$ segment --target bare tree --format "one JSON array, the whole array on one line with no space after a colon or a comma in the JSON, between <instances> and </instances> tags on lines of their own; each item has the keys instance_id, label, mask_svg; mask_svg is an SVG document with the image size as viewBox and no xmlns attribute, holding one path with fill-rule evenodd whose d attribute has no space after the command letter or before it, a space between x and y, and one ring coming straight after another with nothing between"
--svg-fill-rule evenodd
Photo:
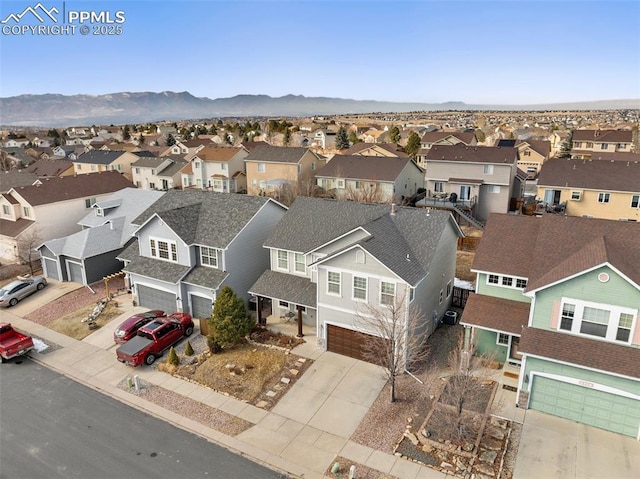
<instances>
[{"instance_id":1,"label":"bare tree","mask_svg":"<svg viewBox=\"0 0 640 479\"><path fill-rule=\"evenodd\" d=\"M382 186L378 181L373 180L371 181L360 181L359 189L354 187L356 186L350 183L345 190L343 198L348 200L366 203L387 203L391 201L384 192Z\"/></svg>"},{"instance_id":2,"label":"bare tree","mask_svg":"<svg viewBox=\"0 0 640 479\"><path fill-rule=\"evenodd\" d=\"M22 234L18 237L15 252L16 261L20 264L27 264L30 269L30 274L33 274L34 270L33 264L37 256L36 247L40 245L42 241L39 230L33 226L26 232Z\"/></svg>"},{"instance_id":3,"label":"bare tree","mask_svg":"<svg viewBox=\"0 0 640 479\"><path fill-rule=\"evenodd\" d=\"M409 306L405 294L395 298L391 304L374 304L366 303L356 311L356 322L363 332L370 333L364 345L365 355L368 360L383 367L390 385L390 402L396 402L396 379L406 371L410 371L416 366L424 362L428 356L426 323L427 319L417 306Z\"/></svg>"}]
</instances>

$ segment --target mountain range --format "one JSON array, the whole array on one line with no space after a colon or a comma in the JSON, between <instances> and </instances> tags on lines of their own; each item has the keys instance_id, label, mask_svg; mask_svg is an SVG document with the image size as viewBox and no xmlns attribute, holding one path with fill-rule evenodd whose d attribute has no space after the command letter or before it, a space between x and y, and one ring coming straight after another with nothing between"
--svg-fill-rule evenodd
<instances>
[{"instance_id":1,"label":"mountain range","mask_svg":"<svg viewBox=\"0 0 640 479\"><path fill-rule=\"evenodd\" d=\"M476 105L457 101L440 103L396 102L288 95L280 97L273 97L266 95L238 95L233 97L212 99L204 97L196 97L188 92L121 92L95 96L91 95L29 94L0 98L0 124L7 126L59 126L101 124L120 124L225 117L241 117L302 116L426 111L473 110L513 111L522 110L536 111L557 110L608 110L640 108L640 100L615 100L529 105Z\"/></svg>"}]
</instances>

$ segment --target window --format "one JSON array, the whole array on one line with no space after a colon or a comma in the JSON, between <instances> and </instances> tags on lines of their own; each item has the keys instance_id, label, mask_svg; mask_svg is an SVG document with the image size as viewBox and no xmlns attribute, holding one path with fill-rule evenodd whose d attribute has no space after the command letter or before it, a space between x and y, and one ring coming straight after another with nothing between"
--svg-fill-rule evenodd
<instances>
[{"instance_id":1,"label":"window","mask_svg":"<svg viewBox=\"0 0 640 479\"><path fill-rule=\"evenodd\" d=\"M136 187L141 188L142 186L142 185L141 181L136 181ZM185 187L187 182L186 178L185 177Z\"/></svg>"},{"instance_id":2,"label":"window","mask_svg":"<svg viewBox=\"0 0 640 479\"><path fill-rule=\"evenodd\" d=\"M93 165L92 163L91 167L91 171L94 172L96 171L96 165Z\"/></svg>"},{"instance_id":3,"label":"window","mask_svg":"<svg viewBox=\"0 0 640 479\"><path fill-rule=\"evenodd\" d=\"M82 165L80 164L75 165L77 166L77 168L79 171L82 170Z\"/></svg>"},{"instance_id":4,"label":"window","mask_svg":"<svg viewBox=\"0 0 640 479\"><path fill-rule=\"evenodd\" d=\"M621 313L619 319L617 331L616 336L616 340L625 342L629 341L633 320L633 315L626 313Z\"/></svg>"},{"instance_id":5,"label":"window","mask_svg":"<svg viewBox=\"0 0 640 479\"><path fill-rule=\"evenodd\" d=\"M91 208L96 202L96 198L89 198L85 199L85 208Z\"/></svg>"},{"instance_id":6,"label":"window","mask_svg":"<svg viewBox=\"0 0 640 479\"><path fill-rule=\"evenodd\" d=\"M354 189L359 190L361 187L361 181L355 181L354 184Z\"/></svg>"},{"instance_id":7,"label":"window","mask_svg":"<svg viewBox=\"0 0 640 479\"><path fill-rule=\"evenodd\" d=\"M265 163L258 163L257 167L257 171L260 173L264 173L266 168L266 167Z\"/></svg>"},{"instance_id":8,"label":"window","mask_svg":"<svg viewBox=\"0 0 640 479\"><path fill-rule=\"evenodd\" d=\"M160 240L150 239L150 246L151 256L166 260L177 262L177 247L175 242L164 241Z\"/></svg>"},{"instance_id":9,"label":"window","mask_svg":"<svg viewBox=\"0 0 640 479\"><path fill-rule=\"evenodd\" d=\"M483 169L483 173L488 175L492 175L494 170L494 165L488 164L490 165L484 165Z\"/></svg>"},{"instance_id":10,"label":"window","mask_svg":"<svg viewBox=\"0 0 640 479\"><path fill-rule=\"evenodd\" d=\"M311 165L311 170L316 170L316 162L312 162Z\"/></svg>"},{"instance_id":11,"label":"window","mask_svg":"<svg viewBox=\"0 0 640 479\"><path fill-rule=\"evenodd\" d=\"M381 284L381 288L380 303L387 305L393 305L395 297L395 285L396 284L382 281Z\"/></svg>"},{"instance_id":12,"label":"window","mask_svg":"<svg viewBox=\"0 0 640 479\"><path fill-rule=\"evenodd\" d=\"M101 208L97 208L96 211L96 216L101 217L103 216L103 209Z\"/></svg>"},{"instance_id":13,"label":"window","mask_svg":"<svg viewBox=\"0 0 640 479\"><path fill-rule=\"evenodd\" d=\"M499 276L497 275L490 274L488 277L488 283L491 284L499 284Z\"/></svg>"},{"instance_id":14,"label":"window","mask_svg":"<svg viewBox=\"0 0 640 479\"><path fill-rule=\"evenodd\" d=\"M609 324L609 320L610 312L603 309L593 308L585 305L582 315L582 322L580 325L580 332L584 334L589 334L593 336L598 336L602 338L606 337L607 333L607 327Z\"/></svg>"},{"instance_id":15,"label":"window","mask_svg":"<svg viewBox=\"0 0 640 479\"><path fill-rule=\"evenodd\" d=\"M609 203L610 199L610 193L602 193L602 192L598 194L598 202L601 203L606 204L604 203Z\"/></svg>"},{"instance_id":16,"label":"window","mask_svg":"<svg viewBox=\"0 0 640 479\"><path fill-rule=\"evenodd\" d=\"M571 200L576 201L581 201L581 198L582 192L578 191L572 191L571 194Z\"/></svg>"},{"instance_id":17,"label":"window","mask_svg":"<svg viewBox=\"0 0 640 479\"><path fill-rule=\"evenodd\" d=\"M496 194L500 193L501 188L500 187L499 185L488 185L487 189L488 193L492 193Z\"/></svg>"},{"instance_id":18,"label":"window","mask_svg":"<svg viewBox=\"0 0 640 479\"><path fill-rule=\"evenodd\" d=\"M507 346L509 345L509 338L510 338L508 334L500 333L498 333L497 341L497 344Z\"/></svg>"},{"instance_id":19,"label":"window","mask_svg":"<svg viewBox=\"0 0 640 479\"><path fill-rule=\"evenodd\" d=\"M295 253L295 271L298 272L305 273L306 271L305 258L303 254L299 253Z\"/></svg>"},{"instance_id":20,"label":"window","mask_svg":"<svg viewBox=\"0 0 640 479\"><path fill-rule=\"evenodd\" d=\"M367 299L367 279L362 277L358 277L354 276L353 279L353 299L361 300L366 301Z\"/></svg>"},{"instance_id":21,"label":"window","mask_svg":"<svg viewBox=\"0 0 640 479\"><path fill-rule=\"evenodd\" d=\"M434 192L439 193L445 192L444 191L444 182L435 181L437 182L434 183Z\"/></svg>"},{"instance_id":22,"label":"window","mask_svg":"<svg viewBox=\"0 0 640 479\"><path fill-rule=\"evenodd\" d=\"M3 214L8 215L10 214L10 209L8 205L3 205Z\"/></svg>"},{"instance_id":23,"label":"window","mask_svg":"<svg viewBox=\"0 0 640 479\"><path fill-rule=\"evenodd\" d=\"M447 283L446 288L446 296L447 298L451 296L452 290L452 282L451 280Z\"/></svg>"},{"instance_id":24,"label":"window","mask_svg":"<svg viewBox=\"0 0 640 479\"><path fill-rule=\"evenodd\" d=\"M343 179L337 179L336 182L336 188L344 189L345 187L345 180Z\"/></svg>"},{"instance_id":25,"label":"window","mask_svg":"<svg viewBox=\"0 0 640 479\"><path fill-rule=\"evenodd\" d=\"M590 149L593 148L593 142L587 142L586 144L586 148Z\"/></svg>"},{"instance_id":26,"label":"window","mask_svg":"<svg viewBox=\"0 0 640 479\"><path fill-rule=\"evenodd\" d=\"M223 189L223 181L219 179L214 179L213 182L213 188L217 190L219 190Z\"/></svg>"},{"instance_id":27,"label":"window","mask_svg":"<svg viewBox=\"0 0 640 479\"><path fill-rule=\"evenodd\" d=\"M502 285L505 286L509 286L509 287L513 286L513 278L509 277L502 277Z\"/></svg>"},{"instance_id":28,"label":"window","mask_svg":"<svg viewBox=\"0 0 640 479\"><path fill-rule=\"evenodd\" d=\"M574 142L574 148L579 148L583 145L582 144L581 142Z\"/></svg>"},{"instance_id":29,"label":"window","mask_svg":"<svg viewBox=\"0 0 640 479\"><path fill-rule=\"evenodd\" d=\"M356 263L361 264L365 264L366 260L366 259L364 251L359 250L357 251L356 252Z\"/></svg>"},{"instance_id":30,"label":"window","mask_svg":"<svg viewBox=\"0 0 640 479\"><path fill-rule=\"evenodd\" d=\"M441 289L439 293L439 304L442 304L444 297L444 290Z\"/></svg>"},{"instance_id":31,"label":"window","mask_svg":"<svg viewBox=\"0 0 640 479\"><path fill-rule=\"evenodd\" d=\"M28 217L32 216L31 215L30 208L26 206L23 206L23 216Z\"/></svg>"},{"instance_id":32,"label":"window","mask_svg":"<svg viewBox=\"0 0 640 479\"><path fill-rule=\"evenodd\" d=\"M516 279L516 288L523 289L527 287L527 283L528 283L526 279Z\"/></svg>"},{"instance_id":33,"label":"window","mask_svg":"<svg viewBox=\"0 0 640 479\"><path fill-rule=\"evenodd\" d=\"M155 183L151 182L149 185L150 189L155 189Z\"/></svg>"},{"instance_id":34,"label":"window","mask_svg":"<svg viewBox=\"0 0 640 479\"><path fill-rule=\"evenodd\" d=\"M298 164L297 167L297 171L299 174L302 173L303 169L303 165L302 164Z\"/></svg>"},{"instance_id":35,"label":"window","mask_svg":"<svg viewBox=\"0 0 640 479\"><path fill-rule=\"evenodd\" d=\"M460 192L459 199L462 200L469 200L470 198L471 187L467 185L464 185L460 187Z\"/></svg>"},{"instance_id":36,"label":"window","mask_svg":"<svg viewBox=\"0 0 640 479\"><path fill-rule=\"evenodd\" d=\"M561 317L560 329L564 330L571 331L574 317L575 313L575 304L566 303L563 305Z\"/></svg>"},{"instance_id":37,"label":"window","mask_svg":"<svg viewBox=\"0 0 640 479\"><path fill-rule=\"evenodd\" d=\"M200 162L196 161L195 163L194 161L194 168L196 169L200 169Z\"/></svg>"},{"instance_id":38,"label":"window","mask_svg":"<svg viewBox=\"0 0 640 479\"><path fill-rule=\"evenodd\" d=\"M608 148L608 144L606 143L602 143L601 146L601 150L607 150Z\"/></svg>"},{"instance_id":39,"label":"window","mask_svg":"<svg viewBox=\"0 0 640 479\"><path fill-rule=\"evenodd\" d=\"M414 300L415 296L415 288L411 287L409 289L409 302L412 302Z\"/></svg>"},{"instance_id":40,"label":"window","mask_svg":"<svg viewBox=\"0 0 640 479\"><path fill-rule=\"evenodd\" d=\"M633 195L632 197L631 204L631 208L640 208L640 195Z\"/></svg>"},{"instance_id":41,"label":"window","mask_svg":"<svg viewBox=\"0 0 640 479\"><path fill-rule=\"evenodd\" d=\"M201 261L202 265L210 266L216 268L218 267L217 254L217 249L202 246L200 249L201 257Z\"/></svg>"},{"instance_id":42,"label":"window","mask_svg":"<svg viewBox=\"0 0 640 479\"><path fill-rule=\"evenodd\" d=\"M289 303L285 301L281 301L283 300L279 301L279 306L285 308L289 308Z\"/></svg>"},{"instance_id":43,"label":"window","mask_svg":"<svg viewBox=\"0 0 640 479\"><path fill-rule=\"evenodd\" d=\"M221 165L221 169L222 171L226 171L228 170L228 166L227 163L222 163Z\"/></svg>"},{"instance_id":44,"label":"window","mask_svg":"<svg viewBox=\"0 0 640 479\"><path fill-rule=\"evenodd\" d=\"M340 295L340 284L341 282L340 273L332 272L328 272L327 283L327 293L333 294Z\"/></svg>"},{"instance_id":45,"label":"window","mask_svg":"<svg viewBox=\"0 0 640 479\"><path fill-rule=\"evenodd\" d=\"M287 251L283 250L278 250L277 254L278 264L278 269L288 270L288 255Z\"/></svg>"},{"instance_id":46,"label":"window","mask_svg":"<svg viewBox=\"0 0 640 479\"><path fill-rule=\"evenodd\" d=\"M252 186L255 186L253 187L257 186L258 182L257 183L257 179L252 179Z\"/></svg>"},{"instance_id":47,"label":"window","mask_svg":"<svg viewBox=\"0 0 640 479\"><path fill-rule=\"evenodd\" d=\"M140 170L137 166L135 169L135 173L138 174L140 174Z\"/></svg>"},{"instance_id":48,"label":"window","mask_svg":"<svg viewBox=\"0 0 640 479\"><path fill-rule=\"evenodd\" d=\"M524 150L523 154L525 155L523 156L531 156L531 151L529 150Z\"/></svg>"}]
</instances>

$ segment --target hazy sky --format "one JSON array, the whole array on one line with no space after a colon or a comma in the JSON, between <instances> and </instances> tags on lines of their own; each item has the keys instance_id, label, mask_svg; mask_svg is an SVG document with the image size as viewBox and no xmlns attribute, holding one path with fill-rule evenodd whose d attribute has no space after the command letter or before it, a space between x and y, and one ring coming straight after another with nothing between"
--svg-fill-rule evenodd
<instances>
[{"instance_id":1,"label":"hazy sky","mask_svg":"<svg viewBox=\"0 0 640 479\"><path fill-rule=\"evenodd\" d=\"M325 96L358 99L431 102L462 101L469 103L530 104L537 103L640 98L640 0L616 1L374 1L161 1L41 1L43 7L64 12L93 11L124 12L121 35L81 35L77 21L74 35L36 35L17 32L22 25L41 25L29 12L17 24L13 18L2 25L3 29L13 28L13 34L3 32L0 39L0 96L49 93L76 94L101 94L123 91L188 91L194 95L215 98L246 94ZM38 1L0 1L0 21L37 5Z\"/></svg>"}]
</instances>

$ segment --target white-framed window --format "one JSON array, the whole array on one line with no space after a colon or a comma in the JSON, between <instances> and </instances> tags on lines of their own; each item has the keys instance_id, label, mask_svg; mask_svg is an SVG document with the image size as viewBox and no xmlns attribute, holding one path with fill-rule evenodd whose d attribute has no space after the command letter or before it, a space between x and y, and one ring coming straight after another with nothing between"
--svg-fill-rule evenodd
<instances>
[{"instance_id":1,"label":"white-framed window","mask_svg":"<svg viewBox=\"0 0 640 479\"><path fill-rule=\"evenodd\" d=\"M340 295L341 281L341 273L329 271L327 277L327 293L329 294Z\"/></svg>"},{"instance_id":2,"label":"white-framed window","mask_svg":"<svg viewBox=\"0 0 640 479\"><path fill-rule=\"evenodd\" d=\"M510 287L513 286L513 278L511 277L503 276L502 279L502 285Z\"/></svg>"},{"instance_id":3,"label":"white-framed window","mask_svg":"<svg viewBox=\"0 0 640 479\"><path fill-rule=\"evenodd\" d=\"M85 199L85 208L90 208L96 203L96 199L94 196L93 198L89 198Z\"/></svg>"},{"instance_id":4,"label":"white-framed window","mask_svg":"<svg viewBox=\"0 0 640 479\"><path fill-rule=\"evenodd\" d=\"M487 283L490 284L499 284L499 275L489 274L487 279Z\"/></svg>"},{"instance_id":5,"label":"white-framed window","mask_svg":"<svg viewBox=\"0 0 640 479\"><path fill-rule=\"evenodd\" d=\"M3 214L8 215L10 214L10 209L8 205L3 205Z\"/></svg>"},{"instance_id":6,"label":"white-framed window","mask_svg":"<svg viewBox=\"0 0 640 479\"><path fill-rule=\"evenodd\" d=\"M201 261L202 265L204 265L216 268L218 267L217 251L216 249L202 246L200 249L201 257Z\"/></svg>"},{"instance_id":7,"label":"white-framed window","mask_svg":"<svg viewBox=\"0 0 640 479\"><path fill-rule=\"evenodd\" d=\"M259 188L264 190L266 187L266 182L265 180L261 180L259 183Z\"/></svg>"},{"instance_id":8,"label":"white-framed window","mask_svg":"<svg viewBox=\"0 0 640 479\"><path fill-rule=\"evenodd\" d=\"M409 289L409 302L412 302L414 300L415 296L415 288L411 287Z\"/></svg>"},{"instance_id":9,"label":"white-framed window","mask_svg":"<svg viewBox=\"0 0 640 479\"><path fill-rule=\"evenodd\" d=\"M640 194L638 195L633 195L632 197L631 204L631 208L640 208Z\"/></svg>"},{"instance_id":10,"label":"white-framed window","mask_svg":"<svg viewBox=\"0 0 640 479\"><path fill-rule=\"evenodd\" d=\"M279 302L279 306L285 308L289 308L289 303L285 301L280 300Z\"/></svg>"},{"instance_id":11,"label":"white-framed window","mask_svg":"<svg viewBox=\"0 0 640 479\"><path fill-rule=\"evenodd\" d=\"M586 144L586 148L593 148L593 142L587 142Z\"/></svg>"},{"instance_id":12,"label":"white-framed window","mask_svg":"<svg viewBox=\"0 0 640 479\"><path fill-rule=\"evenodd\" d=\"M264 173L266 170L266 164L261 162L257 164L257 171L260 173Z\"/></svg>"},{"instance_id":13,"label":"white-framed window","mask_svg":"<svg viewBox=\"0 0 640 479\"><path fill-rule=\"evenodd\" d=\"M305 273L306 271L305 257L303 254L299 253L295 253L295 270L296 272Z\"/></svg>"},{"instance_id":14,"label":"white-framed window","mask_svg":"<svg viewBox=\"0 0 640 479\"><path fill-rule=\"evenodd\" d=\"M137 166L135 169L135 173L138 174L140 174L140 170Z\"/></svg>"},{"instance_id":15,"label":"white-framed window","mask_svg":"<svg viewBox=\"0 0 640 479\"><path fill-rule=\"evenodd\" d=\"M79 171L82 170L82 164L77 164L77 166L76 164L77 168Z\"/></svg>"},{"instance_id":16,"label":"white-framed window","mask_svg":"<svg viewBox=\"0 0 640 479\"><path fill-rule=\"evenodd\" d=\"M496 344L501 345L508 346L509 344L509 340L510 336L508 334L502 333L498 333L496 340Z\"/></svg>"},{"instance_id":17,"label":"white-framed window","mask_svg":"<svg viewBox=\"0 0 640 479\"><path fill-rule=\"evenodd\" d=\"M487 175L493 175L494 169L494 165L490 164L488 164L483 166L483 173Z\"/></svg>"},{"instance_id":18,"label":"white-framed window","mask_svg":"<svg viewBox=\"0 0 640 479\"><path fill-rule=\"evenodd\" d=\"M531 156L531 151L529 150L524 150L523 155L524 156Z\"/></svg>"},{"instance_id":19,"label":"white-framed window","mask_svg":"<svg viewBox=\"0 0 640 479\"><path fill-rule=\"evenodd\" d=\"M288 252L285 250L278 250L277 255L277 265L278 269L287 270L288 270Z\"/></svg>"},{"instance_id":20,"label":"white-framed window","mask_svg":"<svg viewBox=\"0 0 640 479\"><path fill-rule=\"evenodd\" d=\"M311 165L311 170L316 170L316 162L312 162Z\"/></svg>"},{"instance_id":21,"label":"white-framed window","mask_svg":"<svg viewBox=\"0 0 640 479\"><path fill-rule=\"evenodd\" d=\"M150 189L155 189L155 184L154 182L150 182L149 185Z\"/></svg>"},{"instance_id":22,"label":"white-framed window","mask_svg":"<svg viewBox=\"0 0 640 479\"><path fill-rule=\"evenodd\" d=\"M31 217L31 211L30 207L26 206L23 206L23 216L27 217Z\"/></svg>"},{"instance_id":23,"label":"white-framed window","mask_svg":"<svg viewBox=\"0 0 640 479\"><path fill-rule=\"evenodd\" d=\"M218 190L223 189L223 180L219 179L214 179L213 182L213 188Z\"/></svg>"},{"instance_id":24,"label":"white-framed window","mask_svg":"<svg viewBox=\"0 0 640 479\"><path fill-rule=\"evenodd\" d=\"M381 281L380 286L380 303L387 305L393 305L395 300L395 283Z\"/></svg>"},{"instance_id":25,"label":"white-framed window","mask_svg":"<svg viewBox=\"0 0 640 479\"><path fill-rule=\"evenodd\" d=\"M604 203L609 203L610 199L610 193L604 192L600 192L598 195L598 202L601 203L606 204Z\"/></svg>"},{"instance_id":26,"label":"white-framed window","mask_svg":"<svg viewBox=\"0 0 640 479\"><path fill-rule=\"evenodd\" d=\"M221 170L223 171L227 171L228 169L228 164L226 163L221 163Z\"/></svg>"},{"instance_id":27,"label":"white-framed window","mask_svg":"<svg viewBox=\"0 0 640 479\"><path fill-rule=\"evenodd\" d=\"M581 148L582 144L581 142L574 141L574 148Z\"/></svg>"},{"instance_id":28,"label":"white-framed window","mask_svg":"<svg viewBox=\"0 0 640 479\"><path fill-rule=\"evenodd\" d=\"M343 189L345 188L345 180L343 179L336 179L336 188Z\"/></svg>"},{"instance_id":29,"label":"white-framed window","mask_svg":"<svg viewBox=\"0 0 640 479\"><path fill-rule=\"evenodd\" d=\"M447 283L446 288L446 297L448 298L451 296L453 288L452 287L452 282L451 280Z\"/></svg>"},{"instance_id":30,"label":"white-framed window","mask_svg":"<svg viewBox=\"0 0 640 479\"><path fill-rule=\"evenodd\" d=\"M526 288L528 283L527 279L517 278L516 281L516 288L520 289L524 289Z\"/></svg>"},{"instance_id":31,"label":"white-framed window","mask_svg":"<svg viewBox=\"0 0 640 479\"><path fill-rule=\"evenodd\" d=\"M194 168L196 169L200 169L200 163L199 161L195 161L194 164Z\"/></svg>"},{"instance_id":32,"label":"white-framed window","mask_svg":"<svg viewBox=\"0 0 640 479\"><path fill-rule=\"evenodd\" d=\"M488 193L499 194L501 190L501 187L498 185L488 185L487 187L487 191Z\"/></svg>"},{"instance_id":33,"label":"white-framed window","mask_svg":"<svg viewBox=\"0 0 640 479\"><path fill-rule=\"evenodd\" d=\"M298 164L297 166L297 170L298 174L302 173L303 169L303 165L302 164Z\"/></svg>"},{"instance_id":34,"label":"white-framed window","mask_svg":"<svg viewBox=\"0 0 640 479\"><path fill-rule=\"evenodd\" d=\"M355 276L353 278L353 299L358 300L367 301L367 278Z\"/></svg>"},{"instance_id":35,"label":"white-framed window","mask_svg":"<svg viewBox=\"0 0 640 479\"><path fill-rule=\"evenodd\" d=\"M170 261L177 262L177 247L176 243L172 241L160 240L150 238L150 246L151 256L161 259Z\"/></svg>"},{"instance_id":36,"label":"white-framed window","mask_svg":"<svg viewBox=\"0 0 640 479\"><path fill-rule=\"evenodd\" d=\"M574 201L581 201L582 193L581 191L572 191L571 194L571 200Z\"/></svg>"},{"instance_id":37,"label":"white-framed window","mask_svg":"<svg viewBox=\"0 0 640 479\"><path fill-rule=\"evenodd\" d=\"M608 143L602 143L601 146L601 150L607 150L608 148Z\"/></svg>"},{"instance_id":38,"label":"white-framed window","mask_svg":"<svg viewBox=\"0 0 640 479\"><path fill-rule=\"evenodd\" d=\"M527 287L528 282L526 278L521 278L504 275L489 274L487 277L487 284L499 286L508 288L523 289Z\"/></svg>"},{"instance_id":39,"label":"white-framed window","mask_svg":"<svg viewBox=\"0 0 640 479\"><path fill-rule=\"evenodd\" d=\"M624 307L563 298L561 308L560 323L557 329L580 335L627 343L631 342L631 334L638 311Z\"/></svg>"},{"instance_id":40,"label":"white-framed window","mask_svg":"<svg viewBox=\"0 0 640 479\"><path fill-rule=\"evenodd\" d=\"M460 192L459 199L462 200L468 200L470 199L471 187L468 185L462 185L460 188Z\"/></svg>"},{"instance_id":41,"label":"white-framed window","mask_svg":"<svg viewBox=\"0 0 640 479\"><path fill-rule=\"evenodd\" d=\"M435 182L434 183L434 192L436 193L440 193L444 192L444 182L437 181Z\"/></svg>"}]
</instances>

